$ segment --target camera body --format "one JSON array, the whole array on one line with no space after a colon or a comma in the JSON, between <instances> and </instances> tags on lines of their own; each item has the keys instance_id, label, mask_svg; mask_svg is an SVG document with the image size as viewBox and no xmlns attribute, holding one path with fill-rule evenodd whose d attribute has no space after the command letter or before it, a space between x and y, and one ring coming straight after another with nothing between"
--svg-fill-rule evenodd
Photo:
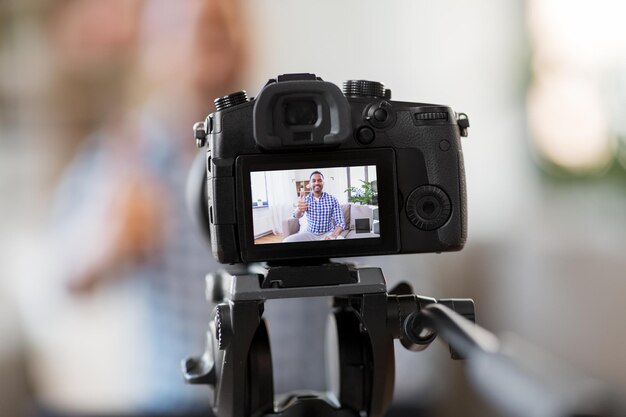
<instances>
[{"instance_id":1,"label":"camera body","mask_svg":"<svg viewBox=\"0 0 626 417\"><path fill-rule=\"evenodd\" d=\"M335 85L310 74L285 74L269 81L253 100L242 91L216 100L216 111L194 127L198 144L206 145L207 205L212 251L219 263L232 263L264 261L282 262L306 259L391 254L457 251L464 246L467 234L465 177L460 137L467 134L468 118L446 106L391 100L391 93L379 82L357 80L344 82L343 92Z\"/></svg>"}]
</instances>

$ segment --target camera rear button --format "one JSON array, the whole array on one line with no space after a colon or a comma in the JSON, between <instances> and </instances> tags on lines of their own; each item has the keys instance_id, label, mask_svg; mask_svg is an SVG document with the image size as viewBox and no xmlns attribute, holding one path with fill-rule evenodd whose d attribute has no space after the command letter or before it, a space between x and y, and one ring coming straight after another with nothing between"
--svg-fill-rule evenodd
<instances>
[{"instance_id":1,"label":"camera rear button","mask_svg":"<svg viewBox=\"0 0 626 417\"><path fill-rule=\"evenodd\" d=\"M416 188L412 191L407 199L406 206L406 213L408 218L418 229L426 231L432 231L441 227L447 222L451 215L452 211L452 207L450 199L446 193L441 188L431 185L425 185Z\"/></svg>"},{"instance_id":2,"label":"camera rear button","mask_svg":"<svg viewBox=\"0 0 626 417\"><path fill-rule=\"evenodd\" d=\"M358 128L355 135L358 142L365 145L371 144L374 141L375 137L375 132L370 127L364 126L359 128Z\"/></svg>"},{"instance_id":3,"label":"camera rear button","mask_svg":"<svg viewBox=\"0 0 626 417\"><path fill-rule=\"evenodd\" d=\"M379 108L375 110L373 116L378 122L384 122L387 120L388 116L388 114L386 110L382 108Z\"/></svg>"}]
</instances>

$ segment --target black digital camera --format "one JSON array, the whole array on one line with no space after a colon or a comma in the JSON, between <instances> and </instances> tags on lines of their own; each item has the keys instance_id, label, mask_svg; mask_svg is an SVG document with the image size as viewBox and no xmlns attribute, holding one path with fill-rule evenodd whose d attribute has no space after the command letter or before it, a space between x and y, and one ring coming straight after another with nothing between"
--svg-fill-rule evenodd
<instances>
[{"instance_id":1,"label":"black digital camera","mask_svg":"<svg viewBox=\"0 0 626 417\"><path fill-rule=\"evenodd\" d=\"M206 144L207 208L213 254L220 263L291 260L389 254L455 251L463 248L467 236L465 179L460 136L466 136L469 123L465 114L458 114L445 105L392 101L391 92L378 82L355 80L345 82L342 91L335 85L311 74L284 74L268 81L256 98L249 98L243 90L215 100L216 111L193 127L199 147Z\"/></svg>"}]
</instances>

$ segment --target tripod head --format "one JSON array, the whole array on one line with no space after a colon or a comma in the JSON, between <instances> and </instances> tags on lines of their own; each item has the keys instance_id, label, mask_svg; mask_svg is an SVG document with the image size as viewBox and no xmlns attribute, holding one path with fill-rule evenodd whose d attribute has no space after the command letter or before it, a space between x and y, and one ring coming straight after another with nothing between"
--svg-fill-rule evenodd
<instances>
[{"instance_id":1,"label":"tripod head","mask_svg":"<svg viewBox=\"0 0 626 417\"><path fill-rule=\"evenodd\" d=\"M350 264L331 263L326 259L313 264L295 265L251 266L240 274L221 273L209 274L207 278L207 295L214 312L207 338L207 347L203 357L186 359L183 364L185 377L188 383L209 385L213 390L213 407L218 417L281 416L382 416L391 403L394 381L394 355L393 340L399 338L405 348L415 351L423 349L435 339L436 334L422 326L418 312L437 300L413 294L410 286L405 283L388 292L381 268L357 268ZM275 405L274 396L271 354L267 328L263 317L264 301L273 299L333 296L333 319L337 329L339 376L338 393L292 392ZM440 301L473 320L474 306L471 300L449 299ZM453 351L453 358L461 357Z\"/></svg>"}]
</instances>

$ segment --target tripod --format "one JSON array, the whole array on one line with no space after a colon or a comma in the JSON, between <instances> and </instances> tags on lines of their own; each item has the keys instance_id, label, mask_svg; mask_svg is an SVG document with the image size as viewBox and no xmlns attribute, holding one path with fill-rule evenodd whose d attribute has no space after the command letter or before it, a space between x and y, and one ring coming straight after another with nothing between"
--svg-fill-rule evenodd
<instances>
[{"instance_id":1,"label":"tripod","mask_svg":"<svg viewBox=\"0 0 626 417\"><path fill-rule=\"evenodd\" d=\"M335 263L324 260L312 265L289 265L262 267L252 267L240 274L219 273L209 275L207 281L207 297L215 305L213 319L208 333L206 350L202 358L188 358L183 365L186 380L193 384L206 384L213 388L212 406L218 417L244 417L257 416L276 417L321 416L353 417L358 416L381 417L391 403L394 381L394 359L393 340L398 337L405 348L415 351L423 349L435 339L436 334L424 326L419 312L435 302L446 305L470 320L474 319L474 301L457 299L440 300L414 295L410 286L404 282L388 292L381 268L356 268L352 265ZM293 393L275 405L271 356L267 328L263 317L264 301L272 299L312 297L332 296L338 344L339 382L337 393ZM453 358L460 358L459 354L451 349Z\"/></svg>"}]
</instances>

